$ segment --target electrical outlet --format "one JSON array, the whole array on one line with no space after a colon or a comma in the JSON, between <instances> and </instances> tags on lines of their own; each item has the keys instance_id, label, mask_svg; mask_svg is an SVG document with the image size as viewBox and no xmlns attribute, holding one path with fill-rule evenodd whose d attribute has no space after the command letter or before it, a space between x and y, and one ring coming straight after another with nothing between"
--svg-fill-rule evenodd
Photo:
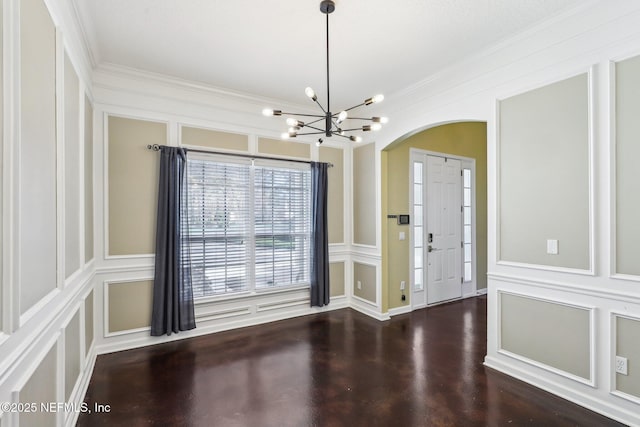
<instances>
[{"instance_id":1,"label":"electrical outlet","mask_svg":"<svg viewBox=\"0 0 640 427\"><path fill-rule=\"evenodd\" d=\"M403 291L405 290L405 281L401 281L400 284L400 290Z\"/></svg>"},{"instance_id":2,"label":"electrical outlet","mask_svg":"<svg viewBox=\"0 0 640 427\"><path fill-rule=\"evenodd\" d=\"M624 375L628 375L628 362L627 358L620 356L616 356L615 362L616 362L615 368L615 372Z\"/></svg>"},{"instance_id":3,"label":"electrical outlet","mask_svg":"<svg viewBox=\"0 0 640 427\"><path fill-rule=\"evenodd\" d=\"M357 281L357 289L362 289L362 285L361 281Z\"/></svg>"}]
</instances>

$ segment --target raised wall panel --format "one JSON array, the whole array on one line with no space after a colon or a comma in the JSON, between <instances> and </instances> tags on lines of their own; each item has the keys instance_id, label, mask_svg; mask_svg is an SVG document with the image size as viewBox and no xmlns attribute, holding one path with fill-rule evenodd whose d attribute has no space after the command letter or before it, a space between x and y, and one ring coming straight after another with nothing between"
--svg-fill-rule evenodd
<instances>
[{"instance_id":1,"label":"raised wall panel","mask_svg":"<svg viewBox=\"0 0 640 427\"><path fill-rule=\"evenodd\" d=\"M94 256L94 213L93 204L94 200L93 185L93 108L89 98L85 96L84 105L84 206L84 211L85 227L84 231L85 247L85 262L92 260Z\"/></svg>"},{"instance_id":2,"label":"raised wall panel","mask_svg":"<svg viewBox=\"0 0 640 427\"><path fill-rule=\"evenodd\" d=\"M248 152L248 135L217 131L206 129L182 126L181 131L181 143L184 145L197 146L215 149L219 149Z\"/></svg>"},{"instance_id":3,"label":"raised wall panel","mask_svg":"<svg viewBox=\"0 0 640 427\"><path fill-rule=\"evenodd\" d=\"M68 56L65 53L64 68L64 165L65 175L64 208L65 260L65 277L68 277L80 268L80 216L82 212L80 208L80 146L79 123L80 116L79 105L79 79Z\"/></svg>"},{"instance_id":4,"label":"raised wall panel","mask_svg":"<svg viewBox=\"0 0 640 427\"><path fill-rule=\"evenodd\" d=\"M615 385L616 383L616 390L622 392L640 399L640 319L620 316L616 316L616 331L615 329L616 344L615 355L627 358L628 364L628 375L616 374Z\"/></svg>"},{"instance_id":5,"label":"raised wall panel","mask_svg":"<svg viewBox=\"0 0 640 427\"><path fill-rule=\"evenodd\" d=\"M56 396L57 379L56 367L57 363L56 348L54 344L29 379L19 392L20 402L26 404L36 403L38 410L34 412L23 412L19 414L19 425L22 427L44 427L56 425L56 412L40 411L40 403L58 402Z\"/></svg>"},{"instance_id":6,"label":"raised wall panel","mask_svg":"<svg viewBox=\"0 0 640 427\"><path fill-rule=\"evenodd\" d=\"M112 283L107 284L108 304L108 333L149 327L151 318L153 280L150 280L139 281Z\"/></svg>"},{"instance_id":7,"label":"raised wall panel","mask_svg":"<svg viewBox=\"0 0 640 427\"><path fill-rule=\"evenodd\" d=\"M640 171L637 166L640 155L640 119L640 59L640 55L627 60L616 63L615 80L616 84L615 99L615 121L616 147L615 160L616 168L615 172L616 182L615 200L616 212L616 228L615 232L616 244L616 261L615 272L632 275L640 275L640 264L637 257L640 252L640 199L637 195L638 182L640 178Z\"/></svg>"},{"instance_id":8,"label":"raised wall panel","mask_svg":"<svg viewBox=\"0 0 640 427\"><path fill-rule=\"evenodd\" d=\"M589 309L523 296L500 292L499 297L499 313L500 349L529 360L591 381L591 313Z\"/></svg>"},{"instance_id":9,"label":"raised wall panel","mask_svg":"<svg viewBox=\"0 0 640 427\"><path fill-rule=\"evenodd\" d=\"M262 154L300 158L305 159L311 159L311 148L310 144L297 142L277 140L266 138L258 138L258 152Z\"/></svg>"},{"instance_id":10,"label":"raised wall panel","mask_svg":"<svg viewBox=\"0 0 640 427\"><path fill-rule=\"evenodd\" d=\"M109 116L108 121L108 185L109 189L108 198L109 255L132 255L151 254L155 252L155 234L159 165L159 153L148 150L147 145L151 144L167 145L167 125L163 123Z\"/></svg>"},{"instance_id":11,"label":"raised wall panel","mask_svg":"<svg viewBox=\"0 0 640 427\"><path fill-rule=\"evenodd\" d=\"M354 213L353 226L353 242L357 244L375 246L376 242L376 185L377 179L375 175L375 144L367 144L353 149L353 209Z\"/></svg>"},{"instance_id":12,"label":"raised wall panel","mask_svg":"<svg viewBox=\"0 0 640 427\"><path fill-rule=\"evenodd\" d=\"M353 264L353 295L366 300L376 305L377 301L376 267L372 265L355 262ZM361 288L358 288L358 281L361 285Z\"/></svg>"},{"instance_id":13,"label":"raised wall panel","mask_svg":"<svg viewBox=\"0 0 640 427\"><path fill-rule=\"evenodd\" d=\"M19 149L20 162L17 166L20 186L19 191L19 237L20 313L24 313L56 287L57 277L57 236L56 131L56 30L43 0L21 0L20 5L20 71L21 119Z\"/></svg>"},{"instance_id":14,"label":"raised wall panel","mask_svg":"<svg viewBox=\"0 0 640 427\"><path fill-rule=\"evenodd\" d=\"M589 77L586 73L502 100L499 104L499 206L500 260L512 262L575 269L590 270L590 236ZM547 239L559 240L559 251L557 255L547 254Z\"/></svg>"},{"instance_id":15,"label":"raised wall panel","mask_svg":"<svg viewBox=\"0 0 640 427\"><path fill-rule=\"evenodd\" d=\"M93 304L94 294L92 290L86 298L84 303L85 305L85 355L88 355L89 352L94 339L94 302Z\"/></svg>"},{"instance_id":16,"label":"raised wall panel","mask_svg":"<svg viewBox=\"0 0 640 427\"><path fill-rule=\"evenodd\" d=\"M330 297L339 296L345 295L345 262L333 262L329 264L330 286Z\"/></svg>"},{"instance_id":17,"label":"raised wall panel","mask_svg":"<svg viewBox=\"0 0 640 427\"><path fill-rule=\"evenodd\" d=\"M80 313L78 310L65 329L65 351L64 355L65 371L65 381L64 385L65 391L65 401L69 401L71 394L80 374L81 369L80 354L81 356L80 339Z\"/></svg>"},{"instance_id":18,"label":"raised wall panel","mask_svg":"<svg viewBox=\"0 0 640 427\"><path fill-rule=\"evenodd\" d=\"M328 236L330 244L344 243L344 159L344 150L340 148L324 147L321 146L319 150L319 160L325 162L333 164L333 167L328 168L328 200L327 204L328 226Z\"/></svg>"}]
</instances>

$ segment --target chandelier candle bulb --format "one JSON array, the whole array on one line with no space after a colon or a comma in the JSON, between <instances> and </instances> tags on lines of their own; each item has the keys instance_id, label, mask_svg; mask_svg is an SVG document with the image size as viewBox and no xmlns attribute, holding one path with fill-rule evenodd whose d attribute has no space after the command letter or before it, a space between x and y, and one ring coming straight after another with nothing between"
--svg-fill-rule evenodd
<instances>
[{"instance_id":1,"label":"chandelier candle bulb","mask_svg":"<svg viewBox=\"0 0 640 427\"><path fill-rule=\"evenodd\" d=\"M310 87L306 87L308 88L305 88L305 93L308 97L314 101L318 100L314 90Z\"/></svg>"},{"instance_id":2,"label":"chandelier candle bulb","mask_svg":"<svg viewBox=\"0 0 640 427\"><path fill-rule=\"evenodd\" d=\"M282 115L282 111L280 110L275 110L267 108L265 108L264 110L263 108L262 114L266 116L280 116Z\"/></svg>"}]
</instances>

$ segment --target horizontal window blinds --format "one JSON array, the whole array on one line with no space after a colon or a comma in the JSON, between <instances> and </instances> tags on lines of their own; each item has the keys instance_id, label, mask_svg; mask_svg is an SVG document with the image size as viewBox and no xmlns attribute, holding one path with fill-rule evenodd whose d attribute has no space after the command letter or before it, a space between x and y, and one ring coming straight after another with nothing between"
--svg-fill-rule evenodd
<instances>
[{"instance_id":1,"label":"horizontal window blinds","mask_svg":"<svg viewBox=\"0 0 640 427\"><path fill-rule=\"evenodd\" d=\"M190 255L183 258L191 270L194 298L297 285L309 284L310 224L310 173L308 167L291 166L284 162L271 162L254 166L249 162L234 162L216 157L206 158L200 157L189 157L187 163L187 195L183 202L182 226L185 231L182 250Z\"/></svg>"}]
</instances>

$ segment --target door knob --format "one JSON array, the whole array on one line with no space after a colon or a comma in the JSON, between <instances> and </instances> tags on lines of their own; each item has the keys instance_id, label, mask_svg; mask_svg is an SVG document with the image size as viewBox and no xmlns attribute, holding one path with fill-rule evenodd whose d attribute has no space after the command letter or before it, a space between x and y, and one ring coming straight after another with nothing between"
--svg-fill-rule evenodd
<instances>
[{"instance_id":1,"label":"door knob","mask_svg":"<svg viewBox=\"0 0 640 427\"><path fill-rule=\"evenodd\" d=\"M430 245L428 245L427 250L429 253L431 252L435 249L437 248L434 248Z\"/></svg>"}]
</instances>

